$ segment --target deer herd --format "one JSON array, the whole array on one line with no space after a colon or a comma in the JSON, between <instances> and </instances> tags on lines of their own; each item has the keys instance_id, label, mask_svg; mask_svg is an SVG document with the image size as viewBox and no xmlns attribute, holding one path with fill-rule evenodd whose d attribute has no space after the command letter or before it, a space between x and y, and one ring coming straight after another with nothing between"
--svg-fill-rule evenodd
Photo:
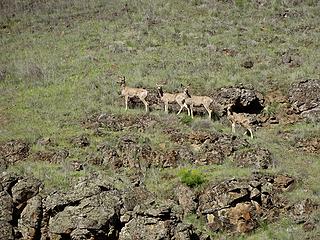
<instances>
[{"instance_id":1,"label":"deer herd","mask_svg":"<svg viewBox=\"0 0 320 240\"><path fill-rule=\"evenodd\" d=\"M157 84L157 91L161 101L164 103L164 109L165 113L168 113L169 104L177 103L180 107L180 108L177 114L178 116L184 108L187 110L189 116L193 117L193 108L203 106L208 113L210 120L212 117L212 111L214 110L209 107L213 101L213 99L207 96L202 96L190 95L189 90L189 85L185 87L181 85L183 91L179 93L164 93L162 86ZM128 103L129 99L134 97L140 99L145 106L145 111L148 112L149 110L149 105L146 99L148 95L148 91L143 88L136 88L127 86L125 76L120 77L118 82L121 87L121 94L125 99L125 110L129 109L128 108ZM242 114L233 111L233 105L228 105L226 111L227 109L227 119L231 122L232 126L232 132L235 133L236 124L240 125L246 129L246 133L249 133L250 137L253 138L253 133L252 129L250 125L250 120Z\"/></svg>"}]
</instances>

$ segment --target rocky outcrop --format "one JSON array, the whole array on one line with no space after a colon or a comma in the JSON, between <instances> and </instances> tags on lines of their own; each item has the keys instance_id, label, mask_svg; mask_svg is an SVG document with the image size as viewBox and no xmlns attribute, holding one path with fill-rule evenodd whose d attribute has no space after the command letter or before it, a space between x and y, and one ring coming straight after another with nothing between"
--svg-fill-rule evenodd
<instances>
[{"instance_id":1,"label":"rocky outcrop","mask_svg":"<svg viewBox=\"0 0 320 240\"><path fill-rule=\"evenodd\" d=\"M120 226L120 209L122 203L119 192L113 185L113 179L104 179L100 178L92 179L85 179L75 185L71 191L65 192L58 192L51 194L44 199L43 204L43 216L41 233L42 239L62 239L66 238L73 239L89 239L92 237L104 237L104 239L115 239L118 237Z\"/></svg>"},{"instance_id":2,"label":"rocky outcrop","mask_svg":"<svg viewBox=\"0 0 320 240\"><path fill-rule=\"evenodd\" d=\"M320 137L314 136L316 137L308 137L304 138L298 137L300 138L295 138L293 142L293 146L298 149L300 149L306 152L313 153L320 153Z\"/></svg>"},{"instance_id":3,"label":"rocky outcrop","mask_svg":"<svg viewBox=\"0 0 320 240\"><path fill-rule=\"evenodd\" d=\"M257 227L260 219L274 219L286 206L279 200L277 193L289 190L294 182L292 178L285 176L261 176L257 175L251 179L232 179L215 184L210 184L199 197L199 206L197 210L198 214L205 216L208 226L214 231L226 230L241 233L250 231Z\"/></svg>"},{"instance_id":4,"label":"rocky outcrop","mask_svg":"<svg viewBox=\"0 0 320 240\"><path fill-rule=\"evenodd\" d=\"M157 204L154 202L150 202L152 203L146 205L138 206L134 209L131 217L132 219L126 223L120 233L119 240L138 239L150 240L153 239L169 239L167 240L174 239L193 239L194 233L191 225L183 224L179 216L180 214L177 209L174 209L178 207L174 203L166 202L161 204Z\"/></svg>"},{"instance_id":5,"label":"rocky outcrop","mask_svg":"<svg viewBox=\"0 0 320 240\"><path fill-rule=\"evenodd\" d=\"M248 148L242 149L234 153L233 157L233 161L237 167L252 167L258 169L266 169L270 167L268 166L274 165L274 162L270 152L266 149L257 147L253 148Z\"/></svg>"},{"instance_id":6,"label":"rocky outcrop","mask_svg":"<svg viewBox=\"0 0 320 240\"><path fill-rule=\"evenodd\" d=\"M103 135L102 128L111 131L115 131L132 130L136 129L142 132L148 127L152 127L156 123L155 119L151 116L146 114L142 115L136 115L132 116L124 115L118 115L107 113L101 113L103 114L89 116L87 119L83 120L82 124L86 128L95 130L97 135Z\"/></svg>"},{"instance_id":7,"label":"rocky outcrop","mask_svg":"<svg viewBox=\"0 0 320 240\"><path fill-rule=\"evenodd\" d=\"M88 161L94 164L102 166L107 166L116 169L123 167L128 167L138 169L144 169L152 167L174 167L188 163L193 163L199 165L218 164L222 164L226 158L230 156L235 152L243 148L249 147L251 145L245 140L235 136L218 133L208 133L199 131L195 131L187 134L180 132L172 132L168 133L171 140L177 144L173 147L160 149L151 146L149 138L140 138L137 136L129 135L119 138L116 143L110 143L106 142L98 146L96 156L88 156Z\"/></svg>"},{"instance_id":8,"label":"rocky outcrop","mask_svg":"<svg viewBox=\"0 0 320 240\"><path fill-rule=\"evenodd\" d=\"M50 239L164 239L172 240L193 239L201 239L205 236L197 226L186 223L185 217L193 213L198 217L206 219L206 224L211 231L222 231L244 233L249 232L258 227L260 221L274 221L284 211L298 223L304 223L304 229L312 229L314 225L310 216L319 206L308 199L294 204L290 204L278 195L283 192L291 190L295 182L293 178L285 175L254 175L250 178L240 179L231 179L219 182L208 183L206 188L200 192L183 185L177 186L176 194L171 199L161 200L146 189L140 181L133 183L124 183L122 179L108 177L100 175L94 175L82 179L67 191L42 192L42 183L33 178L20 177L12 174L5 173L0 176L0 207L1 211L0 224L0 239L39 239L43 240Z\"/></svg>"},{"instance_id":9,"label":"rocky outcrop","mask_svg":"<svg viewBox=\"0 0 320 240\"><path fill-rule=\"evenodd\" d=\"M292 84L288 92L290 102L294 111L302 116L307 119L315 121L320 121L320 79L308 79Z\"/></svg>"},{"instance_id":10,"label":"rocky outcrop","mask_svg":"<svg viewBox=\"0 0 320 240\"><path fill-rule=\"evenodd\" d=\"M21 140L11 140L13 141L3 142L5 143L0 143L0 170L7 168L9 164L10 165L18 161L19 161L23 160L27 158L29 154L29 144Z\"/></svg>"},{"instance_id":11,"label":"rocky outcrop","mask_svg":"<svg viewBox=\"0 0 320 240\"><path fill-rule=\"evenodd\" d=\"M214 95L213 93L214 104L214 108L217 114L221 116L226 114L226 109L228 105L232 105L235 112L244 113L255 114L259 114L263 110L265 101L263 95L257 91L252 88L247 88L241 85L234 87L227 87L218 89Z\"/></svg>"},{"instance_id":12,"label":"rocky outcrop","mask_svg":"<svg viewBox=\"0 0 320 240\"><path fill-rule=\"evenodd\" d=\"M41 198L38 194L42 184L37 180L33 178L23 178L10 174L3 173L0 177L0 206L1 210L0 225L0 239L17 239L21 238L26 239L37 239L36 236L40 230L41 210Z\"/></svg>"},{"instance_id":13,"label":"rocky outcrop","mask_svg":"<svg viewBox=\"0 0 320 240\"><path fill-rule=\"evenodd\" d=\"M32 154L32 159L39 161L46 161L52 163L60 163L64 161L69 155L69 151L68 151L64 149L59 149L61 150L47 150L37 151Z\"/></svg>"}]
</instances>

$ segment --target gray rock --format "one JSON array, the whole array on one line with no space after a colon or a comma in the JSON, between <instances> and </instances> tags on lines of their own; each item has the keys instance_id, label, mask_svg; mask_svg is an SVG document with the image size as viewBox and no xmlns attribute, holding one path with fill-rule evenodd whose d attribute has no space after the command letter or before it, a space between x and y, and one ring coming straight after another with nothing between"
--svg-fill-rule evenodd
<instances>
[{"instance_id":1,"label":"gray rock","mask_svg":"<svg viewBox=\"0 0 320 240\"><path fill-rule=\"evenodd\" d=\"M3 191L1 192L0 193L0 239L12 240L14 239L12 222L13 218L13 202L11 197L8 192Z\"/></svg>"},{"instance_id":2,"label":"gray rock","mask_svg":"<svg viewBox=\"0 0 320 240\"><path fill-rule=\"evenodd\" d=\"M118 235L118 231L120 220L120 199L116 196L111 193L107 192L102 192L98 194L81 200L79 204L74 206L66 206L62 211L58 213L49 220L49 230L50 234L63 236L71 234L76 235L73 231L77 232L83 229L87 229L93 232L99 232L99 234L104 236L108 239L114 239ZM94 233L91 234L94 236Z\"/></svg>"},{"instance_id":3,"label":"gray rock","mask_svg":"<svg viewBox=\"0 0 320 240\"><path fill-rule=\"evenodd\" d=\"M177 213L174 209L174 205L166 203L164 203L157 206L147 205L134 208L135 216L122 228L119 236L119 240L140 239L144 240L159 239L157 240L164 239L170 240L173 239L190 239L194 234L191 226L183 224L180 219Z\"/></svg>"},{"instance_id":4,"label":"gray rock","mask_svg":"<svg viewBox=\"0 0 320 240\"><path fill-rule=\"evenodd\" d=\"M315 121L320 121L320 79L310 79L302 81L292 84L288 92L289 100L291 104L293 109L302 116L307 119Z\"/></svg>"},{"instance_id":5,"label":"gray rock","mask_svg":"<svg viewBox=\"0 0 320 240\"><path fill-rule=\"evenodd\" d=\"M183 208L184 214L185 215L190 214L195 212L197 208L197 197L195 193L189 187L182 185L180 185L177 189L176 193L179 205Z\"/></svg>"},{"instance_id":6,"label":"gray rock","mask_svg":"<svg viewBox=\"0 0 320 240\"><path fill-rule=\"evenodd\" d=\"M0 143L0 165L1 163L3 169L6 165L7 165L15 163L15 162L23 160L27 158L29 154L29 144L21 140L13 140L4 143Z\"/></svg>"},{"instance_id":7,"label":"gray rock","mask_svg":"<svg viewBox=\"0 0 320 240\"><path fill-rule=\"evenodd\" d=\"M24 208L18 221L18 230L22 235L24 240L25 239L35 239L39 238L40 234L41 223L43 210L42 207L42 198L38 195L37 195L28 200L27 203L26 207Z\"/></svg>"},{"instance_id":8,"label":"gray rock","mask_svg":"<svg viewBox=\"0 0 320 240\"><path fill-rule=\"evenodd\" d=\"M213 100L214 108L219 117L226 115L226 109L228 105L233 105L234 112L240 112L252 114L258 114L263 110L265 102L263 95L259 92L251 88L246 88L241 85L236 87L231 87L221 88L217 90L213 96Z\"/></svg>"},{"instance_id":9,"label":"gray rock","mask_svg":"<svg viewBox=\"0 0 320 240\"><path fill-rule=\"evenodd\" d=\"M38 180L34 178L30 177L31 178L25 178L18 180L18 182L13 186L12 190L12 194L13 200L16 205L18 205L25 202L29 199L33 197L38 194L39 191L42 186L42 183Z\"/></svg>"},{"instance_id":10,"label":"gray rock","mask_svg":"<svg viewBox=\"0 0 320 240\"><path fill-rule=\"evenodd\" d=\"M273 160L270 152L266 149L257 147L258 148L251 148L243 150L238 151L234 153L234 162L236 166L245 167L254 167L258 169L266 169L273 164Z\"/></svg>"}]
</instances>

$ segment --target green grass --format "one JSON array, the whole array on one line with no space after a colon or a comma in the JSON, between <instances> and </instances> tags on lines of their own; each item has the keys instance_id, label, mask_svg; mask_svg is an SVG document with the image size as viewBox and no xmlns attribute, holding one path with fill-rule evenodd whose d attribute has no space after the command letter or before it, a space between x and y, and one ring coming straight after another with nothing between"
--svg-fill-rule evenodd
<instances>
[{"instance_id":1,"label":"green grass","mask_svg":"<svg viewBox=\"0 0 320 240\"><path fill-rule=\"evenodd\" d=\"M31 160L11 167L12 171L32 175L44 181L46 189L65 188L80 177L96 170L108 175L108 170L90 166L83 172L70 172L67 168L69 159L83 161L103 142L115 144L118 138L127 134L137 135L141 141L148 138L153 149L170 149L176 146L163 131L169 126L185 133L192 130L232 133L230 126L221 121L210 122L203 118L197 117L193 120L184 114L178 117L173 114L166 116L158 110L149 114L158 122L143 132L125 130L116 133L103 128L105 136L95 136L92 130L83 128L81 123L87 116L106 112L129 117L143 115L143 109L135 108L125 112L119 86L115 82L119 75L126 75L129 86L141 86L155 90L156 83L165 83L164 89L169 92L178 91L180 84L190 84L190 91L194 94L212 94L217 88L242 83L247 84L264 93L276 88L286 93L291 83L305 78L319 78L320 50L320 6L317 0L299 1L265 1L264 6L250 0L218 1L197 0L183 1L174 0L140 1L86 1L82 0L14 1L4 0L0 10L0 71L6 73L0 80L0 142L21 138L31 143L32 153L41 150L69 149L70 155L65 163L55 165ZM260 129L255 133L256 139L247 141L270 150L277 164L266 173L286 173L298 179L296 188L286 195L293 203L307 196L319 203L319 155L298 151L293 147L294 139L320 136L319 124L302 122L297 124ZM148 169L143 177L148 189L163 198L171 197L180 181L178 175L181 168L166 169ZM228 160L221 166L203 166L195 168L207 181L195 188L199 190L211 182L231 177L246 177L251 175L251 168L235 168ZM282 221L264 227L248 237L248 239L288 239L292 236L303 239L302 229L289 221ZM74 147L70 142L71 138L85 134L90 140L90 146L85 148ZM282 63L281 56L284 52L292 52L292 57L300 62L300 67L292 67ZM49 137L57 144L50 147L40 147L34 143L41 137ZM281 106L272 102L265 112L271 115L281 111ZM242 63L249 59L255 63L252 69L243 68ZM234 57L224 54L224 48L236 51ZM289 133L291 137L285 139L280 132ZM124 169L123 175L130 175L132 170ZM287 11L288 17L281 17ZM186 165L190 170L195 167Z\"/></svg>"},{"instance_id":2,"label":"green grass","mask_svg":"<svg viewBox=\"0 0 320 240\"><path fill-rule=\"evenodd\" d=\"M21 175L26 176L32 176L42 181L46 190L65 190L70 189L75 182L81 177L87 174L85 171L71 171L69 166L66 163L62 165L52 164L51 163L48 167L48 163L44 162L39 162L27 161L9 168L9 172L14 172Z\"/></svg>"}]
</instances>

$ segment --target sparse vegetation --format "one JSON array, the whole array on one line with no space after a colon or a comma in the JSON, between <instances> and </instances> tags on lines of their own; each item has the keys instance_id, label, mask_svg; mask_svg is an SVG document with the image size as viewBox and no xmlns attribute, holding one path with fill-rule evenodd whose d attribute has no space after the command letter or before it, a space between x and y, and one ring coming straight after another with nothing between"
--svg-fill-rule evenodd
<instances>
[{"instance_id":1,"label":"sparse vegetation","mask_svg":"<svg viewBox=\"0 0 320 240\"><path fill-rule=\"evenodd\" d=\"M197 116L194 120L184 111L179 117L174 113L167 115L157 109L145 115L143 106L124 111L124 101L120 94L121 90L116 81L119 75L124 75L129 86L148 89L148 94L156 91L156 83L164 83L166 91L173 93L181 92L180 84L189 85L195 95L211 96L216 89L241 83L245 86L252 86L264 94L275 88L286 95L291 83L301 79L320 78L320 5L318 0L298 1L259 1L239 0L229 1L207 0L173 1L76 0L32 0L18 1L2 0L0 7L0 143L15 139L21 139L29 143L31 148L27 161L10 166L8 170L25 175L31 175L43 181L46 189L67 189L72 182L95 171L99 171L107 176L112 174L135 175L135 168L123 168L121 173L108 170L109 166L94 166L88 161L103 154L98 148L103 144L114 147L121 137L136 136L139 146L148 142L151 150L175 152L176 143L172 138L175 129L179 133L177 141L190 131L217 132L231 134L230 124L224 119L209 121ZM272 125L254 132L255 138L246 141L268 149L275 159L275 165L262 173L285 173L297 179L296 187L292 192L284 194L291 203L307 197L320 204L319 172L320 168L319 154L303 151L297 147L298 140L318 137L320 133L320 123L303 121L299 123ZM185 160L185 168L176 167L144 169L142 181L150 191L163 198L169 198L179 182L194 188L205 186L209 182L234 177L250 176L252 169L235 167L227 160L221 165L192 166ZM275 223L264 223L261 228L246 236L246 239L316 239L319 234L319 218L315 229L305 235L301 226L285 218ZM133 124L115 130L105 126L94 128L83 126L84 118L104 113L141 120L144 116L152 117L150 125L141 129ZM35 158L35 153L43 151L56 151L67 148L69 155L62 163L47 163ZM88 136L90 145L86 147L73 146L70 139L82 135ZM282 105L275 102L263 109L267 115L275 115L282 111ZM86 164L84 171L73 171L67 166L74 159ZM51 145L39 146L36 141L46 136L54 141ZM191 154L196 155L198 146L188 145ZM189 220L201 224L205 221L191 216ZM250 60L254 63L251 68L244 67L243 63ZM224 239L227 234L219 233Z\"/></svg>"}]
</instances>

